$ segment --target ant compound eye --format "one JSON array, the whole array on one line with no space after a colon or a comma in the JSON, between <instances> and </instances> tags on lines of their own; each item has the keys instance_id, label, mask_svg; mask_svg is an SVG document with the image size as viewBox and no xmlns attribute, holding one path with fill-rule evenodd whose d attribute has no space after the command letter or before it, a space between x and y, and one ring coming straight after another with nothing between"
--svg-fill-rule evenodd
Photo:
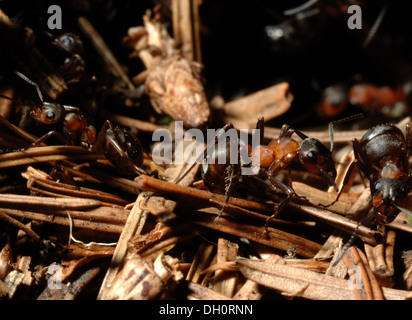
<instances>
[{"instance_id":1,"label":"ant compound eye","mask_svg":"<svg viewBox=\"0 0 412 320\"><path fill-rule=\"evenodd\" d=\"M315 163L317 162L317 158L318 158L316 153L312 151L309 151L307 154L307 156L310 162Z\"/></svg>"},{"instance_id":2,"label":"ant compound eye","mask_svg":"<svg viewBox=\"0 0 412 320\"><path fill-rule=\"evenodd\" d=\"M51 120L55 118L55 113L51 111L48 111L46 116L47 118L47 119Z\"/></svg>"},{"instance_id":3,"label":"ant compound eye","mask_svg":"<svg viewBox=\"0 0 412 320\"><path fill-rule=\"evenodd\" d=\"M36 120L42 123L47 124L53 124L57 123L61 120L64 115L64 110L62 106L58 104L47 103L43 103L45 104L40 108L39 108L34 111L35 117Z\"/></svg>"},{"instance_id":4,"label":"ant compound eye","mask_svg":"<svg viewBox=\"0 0 412 320\"><path fill-rule=\"evenodd\" d=\"M378 181L375 185L375 190L379 190L381 187L381 183Z\"/></svg>"},{"instance_id":5,"label":"ant compound eye","mask_svg":"<svg viewBox=\"0 0 412 320\"><path fill-rule=\"evenodd\" d=\"M70 33L66 33L58 37L57 41L62 48L68 52L72 54L77 54L81 55L83 52L83 46L81 41L79 37L76 35Z\"/></svg>"}]
</instances>

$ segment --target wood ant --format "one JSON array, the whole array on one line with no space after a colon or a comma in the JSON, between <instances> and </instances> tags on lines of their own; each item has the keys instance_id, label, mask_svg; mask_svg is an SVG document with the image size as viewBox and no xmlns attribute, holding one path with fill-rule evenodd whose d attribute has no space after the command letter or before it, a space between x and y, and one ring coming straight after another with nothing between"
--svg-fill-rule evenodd
<instances>
[{"instance_id":1,"label":"wood ant","mask_svg":"<svg viewBox=\"0 0 412 320\"><path fill-rule=\"evenodd\" d=\"M269 221L275 217L284 207L292 197L298 197L292 187L282 182L275 178L275 174L281 170L287 168L294 158L298 158L301 164L310 172L322 177L338 192L338 188L335 182L336 170L332 156L333 146L333 124L351 119L357 118L361 115L354 116L329 123L330 145L330 150L321 141L309 137L300 131L291 128L286 124L282 126L279 137L275 140L271 141L268 145L260 145L253 150L248 146L239 146L242 147L247 147L253 163L259 163L259 170L255 170L257 178L266 175L271 186L282 190L287 196L276 208L275 213L266 220L264 231L265 235ZM215 151L212 155L216 161L209 162L205 156L202 168L202 177L205 184L212 192L224 192L226 196L226 200L216 220L219 218L223 211L229 195L232 191L237 183L241 180L241 172L242 162L240 161L235 165L228 162L219 165L216 160L220 152L226 152L227 161L229 150L231 146L230 139L226 139L226 150L218 150L216 153L216 141L214 147ZM263 141L264 119L260 118L257 123L256 127ZM295 132L303 141L300 143L291 137ZM224 130L234 127L230 124L224 127Z\"/></svg>"},{"instance_id":2,"label":"wood ant","mask_svg":"<svg viewBox=\"0 0 412 320\"><path fill-rule=\"evenodd\" d=\"M364 83L352 85L348 93L348 100L351 104L359 106L369 112L373 112L381 114L388 118L397 118L406 113L407 107L407 96L408 94L404 87L394 88L387 86L382 86L380 87L372 84Z\"/></svg>"},{"instance_id":3,"label":"wood ant","mask_svg":"<svg viewBox=\"0 0 412 320\"><path fill-rule=\"evenodd\" d=\"M15 73L24 80L36 88L41 104L31 111L32 118L39 123L47 125L57 125L59 130L52 130L42 136L28 147L34 147L39 145L53 135L66 144L73 145L79 145L92 152L102 153L111 162L126 174L131 175L138 175L146 172L140 168L143 163L143 159L144 151L139 139L130 132L125 129L113 126L109 120L105 121L98 135L95 127L89 124L85 117L77 107L63 105L56 102L44 102L40 89L37 84L29 79L24 75L16 71Z\"/></svg>"},{"instance_id":4,"label":"wood ant","mask_svg":"<svg viewBox=\"0 0 412 320\"><path fill-rule=\"evenodd\" d=\"M56 50L58 55L62 61L58 61L56 64L60 75L62 76L65 81L69 86L79 84L84 77L85 73L86 64L84 58L84 46L82 41L79 36L73 33L68 32L62 33L55 37L50 32L44 32L48 39L51 39L51 43Z\"/></svg>"},{"instance_id":5,"label":"wood ant","mask_svg":"<svg viewBox=\"0 0 412 320\"><path fill-rule=\"evenodd\" d=\"M412 181L409 166L409 150L411 147L410 124L406 124L406 137L398 127L390 124L383 124L374 127L367 131L360 141L353 139L353 148L355 159L350 166L344 180L344 185L347 184L352 174L354 167L357 166L370 182L373 210L358 222L357 226L352 235L334 264L338 263L353 242L357 233L359 226L369 219L374 216L379 227L391 222L396 218L401 210L411 216L412 212L404 208L406 206L408 194L412 187ZM329 206L336 202L339 198L343 189L341 189L335 201L330 204Z\"/></svg>"},{"instance_id":6,"label":"wood ant","mask_svg":"<svg viewBox=\"0 0 412 320\"><path fill-rule=\"evenodd\" d=\"M371 114L382 116L386 119L400 118L407 110L407 101L410 90L406 84L397 88L392 88L388 86L381 86L365 83L358 83L348 88L343 82L330 86L324 89L322 98L317 105L317 112L320 117L336 117L350 106L356 106Z\"/></svg>"}]
</instances>

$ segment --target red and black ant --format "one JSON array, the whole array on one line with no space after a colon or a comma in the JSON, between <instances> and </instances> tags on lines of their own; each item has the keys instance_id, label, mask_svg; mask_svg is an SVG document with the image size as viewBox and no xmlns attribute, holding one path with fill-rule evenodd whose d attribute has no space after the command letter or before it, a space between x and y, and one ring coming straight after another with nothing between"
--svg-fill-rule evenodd
<instances>
[{"instance_id":1,"label":"red and black ant","mask_svg":"<svg viewBox=\"0 0 412 320\"><path fill-rule=\"evenodd\" d=\"M84 58L84 46L80 37L73 33L68 32L59 34L57 37L48 32L43 32L47 38L47 42L52 45L51 49L56 53L54 56L55 64L58 71L68 85L70 86L79 84L83 79L85 75L86 64Z\"/></svg>"},{"instance_id":2,"label":"red and black ant","mask_svg":"<svg viewBox=\"0 0 412 320\"><path fill-rule=\"evenodd\" d=\"M353 242L357 233L359 226L374 216L379 227L393 221L401 210L402 211L412 216L412 212L405 208L407 201L408 194L412 187L412 181L409 166L409 150L411 147L411 137L410 124L406 124L406 135L396 126L389 124L383 124L374 127L367 131L360 141L353 139L353 148L355 159L350 166L344 180L344 184L347 184L355 166L357 166L370 182L373 210L358 222L357 226L352 235L334 264L338 263ZM337 201L342 192L342 188L333 204Z\"/></svg>"},{"instance_id":3,"label":"red and black ant","mask_svg":"<svg viewBox=\"0 0 412 320\"><path fill-rule=\"evenodd\" d=\"M333 124L345 121L359 117L359 115L329 123L329 129L331 145L329 150L321 141L309 137L300 131L292 129L286 124L282 126L279 137L275 140L271 141L268 145L260 145L252 151L250 145L241 147L246 147L252 160L252 164L258 164L259 169L254 171L256 177L261 177L266 175L271 186L282 190L287 196L277 207L274 215L268 217L265 225L264 232L265 233L270 220L274 218L288 202L293 197L298 197L292 187L282 182L275 178L275 174L281 170L287 168L293 159L298 158L303 166L310 172L323 177L338 193L338 188L335 182L336 170L332 156L333 146ZM202 169L202 177L205 184L212 192L218 192L225 193L227 199L234 187L241 179L241 172L242 162L240 161L235 165L228 162L222 164L215 161L209 161L205 156ZM226 149L216 151L216 142L214 146L215 152L210 155L216 159L221 152L226 152L226 160L228 160L228 150L231 146L231 140L226 138ZM257 127L262 142L263 139L264 121L261 117L257 123ZM303 140L300 144L291 137L295 133ZM225 130L232 127L230 124L224 127ZM217 220L223 211L225 203L217 218Z\"/></svg>"},{"instance_id":4,"label":"red and black ant","mask_svg":"<svg viewBox=\"0 0 412 320\"><path fill-rule=\"evenodd\" d=\"M41 104L31 111L32 118L39 123L47 125L58 125L58 130L49 131L28 147L34 147L39 145L53 135L66 144L73 145L79 145L90 151L101 153L111 162L126 174L131 175L138 175L146 172L141 167L143 160L144 153L142 145L137 137L127 130L112 125L110 121L106 120L98 134L94 126L90 125L78 107L68 106L55 102L44 102L40 89L37 84L29 79L24 75L16 71L17 75L36 88Z\"/></svg>"}]
</instances>

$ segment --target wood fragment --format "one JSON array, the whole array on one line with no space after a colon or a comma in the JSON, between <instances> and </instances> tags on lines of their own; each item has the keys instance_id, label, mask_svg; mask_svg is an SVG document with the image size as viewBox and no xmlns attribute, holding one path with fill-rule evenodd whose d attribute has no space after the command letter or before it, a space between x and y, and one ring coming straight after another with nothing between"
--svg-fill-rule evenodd
<instances>
[{"instance_id":1,"label":"wood fragment","mask_svg":"<svg viewBox=\"0 0 412 320\"><path fill-rule=\"evenodd\" d=\"M292 247L296 247L296 253L305 257L312 258L320 250L321 246L317 243L313 242L309 240L268 226L266 235L263 235L263 225L258 227L222 217L216 222L213 215L207 214L210 209L199 209L197 214L191 215L189 216L182 213L178 216L184 217L195 223L208 228L241 237L285 251L286 251ZM214 209L218 211L220 209Z\"/></svg>"},{"instance_id":2,"label":"wood fragment","mask_svg":"<svg viewBox=\"0 0 412 320\"><path fill-rule=\"evenodd\" d=\"M3 209L0 209L0 219L9 224L23 231L34 240L36 241L40 241L41 237L35 232L29 228L24 225L24 224L15 219L11 217L10 216L8 211Z\"/></svg>"},{"instance_id":3,"label":"wood fragment","mask_svg":"<svg viewBox=\"0 0 412 320\"><path fill-rule=\"evenodd\" d=\"M224 195L210 193L210 192L193 188L176 185L172 183L153 178L146 175L142 175L134 179L136 183L137 181L138 188L146 191L159 192L163 192L174 195L183 195L200 199L208 201L211 199L215 199L220 202L226 201ZM241 207L258 210L271 211L271 206L265 204L252 201L244 200L244 199L229 197L228 203Z\"/></svg>"},{"instance_id":4,"label":"wood fragment","mask_svg":"<svg viewBox=\"0 0 412 320\"><path fill-rule=\"evenodd\" d=\"M38 178L29 175L27 184L29 189L36 189L38 192L46 194L54 194L55 196L64 197L88 198L90 200L83 200L78 199L79 204L84 201L84 205L89 202L89 209L93 204L94 206L101 205L117 205L124 206L129 202L117 196L101 191L83 187L78 187L74 185L65 184L60 182L56 182L51 180ZM60 199L58 203L66 201L65 199Z\"/></svg>"},{"instance_id":5,"label":"wood fragment","mask_svg":"<svg viewBox=\"0 0 412 320\"><path fill-rule=\"evenodd\" d=\"M354 247L351 247L343 259L347 266L356 266L355 273L355 277L351 276L352 278L349 279L351 286L356 293L357 297L361 299L376 300L383 300L384 296L382 290L375 277L367 262L367 260L364 254ZM354 278L356 282L352 282ZM361 278L358 276L361 275Z\"/></svg>"},{"instance_id":6,"label":"wood fragment","mask_svg":"<svg viewBox=\"0 0 412 320\"><path fill-rule=\"evenodd\" d=\"M232 299L224 295L220 294L214 290L198 284L194 282L188 282L187 286L190 292L187 296L188 301L189 300L217 300L221 301L232 300Z\"/></svg>"},{"instance_id":7,"label":"wood fragment","mask_svg":"<svg viewBox=\"0 0 412 320\"><path fill-rule=\"evenodd\" d=\"M193 261L189 270L186 276L186 280L195 283L200 283L204 275L203 272L206 267L209 266L214 256L215 246L203 242L200 246Z\"/></svg>"},{"instance_id":8,"label":"wood fragment","mask_svg":"<svg viewBox=\"0 0 412 320\"><path fill-rule=\"evenodd\" d=\"M31 209L35 208L52 209L82 210L95 208L102 205L102 202L97 200L92 199L72 198L71 199L42 197L20 195L10 194L0 194L0 205L11 208L18 206L27 206L31 208Z\"/></svg>"},{"instance_id":9,"label":"wood fragment","mask_svg":"<svg viewBox=\"0 0 412 320\"><path fill-rule=\"evenodd\" d=\"M184 0L182 1L172 0L173 26L173 37L177 43L181 43L182 52L183 56L187 59L201 63L201 49L199 27L199 1Z\"/></svg>"},{"instance_id":10,"label":"wood fragment","mask_svg":"<svg viewBox=\"0 0 412 320\"><path fill-rule=\"evenodd\" d=\"M4 279L10 271L11 271L13 262L12 249L11 245L10 238L11 237L7 236L6 242L0 252L0 280L4 280Z\"/></svg>"},{"instance_id":11,"label":"wood fragment","mask_svg":"<svg viewBox=\"0 0 412 320\"><path fill-rule=\"evenodd\" d=\"M37 221L49 222L50 223L67 226L70 226L70 221L67 216L67 211L65 210L58 215L57 212L53 212L52 214L48 212L44 213L25 210L11 209L1 209L5 214L13 216L25 218ZM119 224L119 218L114 218L115 223L107 222L93 221L89 221L91 217L84 214L80 214L78 219L77 217L72 219L73 227L83 229L118 234L122 232L124 224ZM71 212L72 215L77 216L75 212ZM111 218L105 217L106 221Z\"/></svg>"},{"instance_id":12,"label":"wood fragment","mask_svg":"<svg viewBox=\"0 0 412 320\"><path fill-rule=\"evenodd\" d=\"M36 300L74 300L79 294L101 271L101 267L95 266L85 271L73 281L66 283L60 283L59 287L47 286L41 293Z\"/></svg>"},{"instance_id":13,"label":"wood fragment","mask_svg":"<svg viewBox=\"0 0 412 320\"><path fill-rule=\"evenodd\" d=\"M36 163L63 160L86 160L101 159L104 157L98 154L92 153L79 146L48 146L42 147L31 148L23 151L19 151L2 154L0 156L0 168L4 168L25 165Z\"/></svg>"},{"instance_id":14,"label":"wood fragment","mask_svg":"<svg viewBox=\"0 0 412 320\"><path fill-rule=\"evenodd\" d=\"M98 299L103 299L110 291L111 286L114 279L119 272L122 268L127 254L127 247L129 239L133 236L140 233L142 229L147 218L148 212L141 210L137 205L148 196L151 194L146 192L141 192L138 196L136 202L131 211L123 228L117 245L114 252L109 269L106 273L105 277L99 291Z\"/></svg>"},{"instance_id":15,"label":"wood fragment","mask_svg":"<svg viewBox=\"0 0 412 320\"><path fill-rule=\"evenodd\" d=\"M204 89L201 77L201 65L191 59L188 59L182 55L181 51L176 49L174 38L171 38L163 24L161 15L155 7L153 18L150 9L143 17L144 27L147 32L136 32L136 28L130 28L128 32L128 36L124 38L124 43L135 50L135 54L142 60L148 70L145 80L146 89L153 107L157 113L165 113L171 117L176 121L182 121L184 126L190 128L204 128L208 123L210 116L210 109Z\"/></svg>"},{"instance_id":16,"label":"wood fragment","mask_svg":"<svg viewBox=\"0 0 412 320\"><path fill-rule=\"evenodd\" d=\"M214 284L213 289L231 298L234 294L236 286L238 281L237 272L234 272L218 270L215 274L213 282ZM234 261L238 254L238 245L227 240L222 238L221 237L218 241L217 251L216 258L217 256L216 263L223 263L229 261Z\"/></svg>"},{"instance_id":17,"label":"wood fragment","mask_svg":"<svg viewBox=\"0 0 412 320\"><path fill-rule=\"evenodd\" d=\"M388 230L382 242L374 247L373 247L365 243L365 252L371 269L375 275L381 285L388 287L393 287L394 265L393 258L394 246L396 234L393 230Z\"/></svg>"},{"instance_id":18,"label":"wood fragment","mask_svg":"<svg viewBox=\"0 0 412 320\"><path fill-rule=\"evenodd\" d=\"M357 223L352 220L333 213L327 210L306 205L302 205L292 202L291 206L298 208L304 213L334 226L351 234L357 227ZM358 236L364 241L372 244L376 244L376 238L379 237L379 232L373 230L362 225L358 229Z\"/></svg>"},{"instance_id":19,"label":"wood fragment","mask_svg":"<svg viewBox=\"0 0 412 320\"><path fill-rule=\"evenodd\" d=\"M267 88L238 99L225 103L223 109L225 113L225 122L233 124L236 129L255 129L257 118L264 117L265 121L268 121L285 113L289 108L293 99L292 95L289 92L289 84L285 82Z\"/></svg>"}]
</instances>

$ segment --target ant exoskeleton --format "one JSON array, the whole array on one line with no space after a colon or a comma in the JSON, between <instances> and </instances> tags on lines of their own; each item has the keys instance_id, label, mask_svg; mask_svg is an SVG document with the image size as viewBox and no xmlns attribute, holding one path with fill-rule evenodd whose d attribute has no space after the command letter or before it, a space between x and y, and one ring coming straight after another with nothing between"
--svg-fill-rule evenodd
<instances>
[{"instance_id":1,"label":"ant exoskeleton","mask_svg":"<svg viewBox=\"0 0 412 320\"><path fill-rule=\"evenodd\" d=\"M48 32L44 32L56 52L56 57L58 61L55 63L59 73L69 86L79 84L82 79L84 78L86 65L84 58L84 46L80 37L74 33L68 32L62 33L56 36L55 36Z\"/></svg>"},{"instance_id":2,"label":"ant exoskeleton","mask_svg":"<svg viewBox=\"0 0 412 320\"><path fill-rule=\"evenodd\" d=\"M125 129L113 126L109 120L106 120L98 134L94 126L90 125L78 107L68 106L55 102L44 102L40 89L37 84L29 79L24 75L16 71L15 73L24 80L36 88L41 104L31 111L32 118L39 123L47 125L57 125L59 129L49 131L26 148L38 146L53 135L66 144L73 145L79 145L92 152L102 153L111 162L126 174L131 175L138 175L146 172L141 167L143 161L144 151L139 139L130 132Z\"/></svg>"},{"instance_id":3,"label":"ant exoskeleton","mask_svg":"<svg viewBox=\"0 0 412 320\"><path fill-rule=\"evenodd\" d=\"M411 216L412 212L404 208L406 205L408 194L412 187L412 182L409 167L409 150L411 147L410 124L406 124L406 135L396 126L389 124L383 124L374 127L366 132L360 141L353 139L353 148L355 159L350 166L345 177L343 184L347 184L355 166L357 166L370 182L370 186L373 209L369 214L359 221L356 228L337 259L335 260L334 265L338 263L353 242L357 233L359 226L374 216L379 227L391 222L396 218L401 210ZM336 202L339 198L344 188L342 188L337 197L329 206Z\"/></svg>"},{"instance_id":4,"label":"ant exoskeleton","mask_svg":"<svg viewBox=\"0 0 412 320\"><path fill-rule=\"evenodd\" d=\"M358 115L329 123L329 131L331 144L329 149L318 139L311 138L300 131L292 129L286 124L282 126L279 137L275 140L271 141L268 145L260 145L253 150L248 150L253 163L258 163L259 169L254 171L256 177L261 177L265 174L271 186L282 190L287 196L277 207L274 214L268 218L265 224L264 233L265 233L270 220L274 218L293 197L299 197L295 192L292 187L282 182L275 178L275 174L281 170L287 168L293 159L297 157L306 170L322 177L338 192L338 188L335 182L336 172L335 165L332 157L333 145L333 124L357 118L360 116ZM221 210L217 218L221 215L230 193L234 189L234 185L240 181L241 177L241 161L234 165L228 162L221 164L216 161L208 162L204 161L202 169L202 177L205 184L212 192L226 193L226 201ZM264 119L260 118L257 123L257 127L262 142L264 136L263 132L264 128ZM219 152L226 152L226 157L231 146L230 139L226 139L226 150L219 150L211 155L217 159ZM295 132L303 141L300 143L291 137ZM224 130L233 127L229 124L224 127ZM250 149L250 146L241 146Z\"/></svg>"}]
</instances>

